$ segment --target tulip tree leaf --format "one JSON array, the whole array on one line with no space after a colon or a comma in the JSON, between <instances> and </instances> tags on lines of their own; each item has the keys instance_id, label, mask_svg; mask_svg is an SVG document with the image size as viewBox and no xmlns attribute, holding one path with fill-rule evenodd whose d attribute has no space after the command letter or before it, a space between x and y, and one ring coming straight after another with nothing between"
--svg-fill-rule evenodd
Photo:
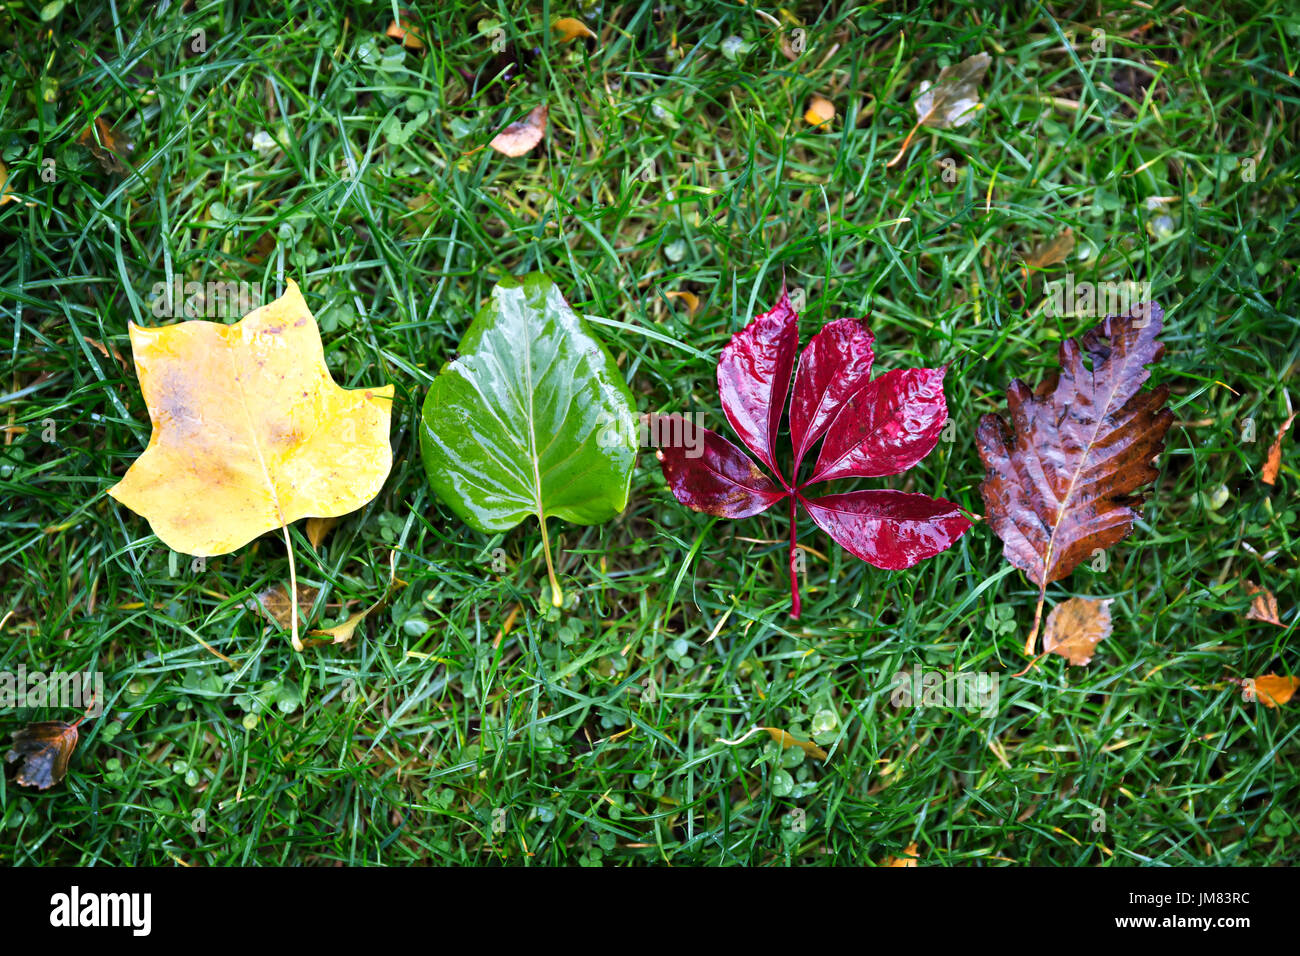
<instances>
[{"instance_id":1,"label":"tulip tree leaf","mask_svg":"<svg viewBox=\"0 0 1300 956\"><path fill-rule=\"evenodd\" d=\"M554 603L559 604L561 595L551 564L545 520L551 516L581 525L601 524L625 508L637 449L633 398L612 357L584 320L573 312L553 282L541 274L502 280L466 332L454 360L446 364L430 388L422 412L421 449L430 484L439 497L469 526L486 533L509 530L531 515L540 520Z\"/></svg>"}]
</instances>

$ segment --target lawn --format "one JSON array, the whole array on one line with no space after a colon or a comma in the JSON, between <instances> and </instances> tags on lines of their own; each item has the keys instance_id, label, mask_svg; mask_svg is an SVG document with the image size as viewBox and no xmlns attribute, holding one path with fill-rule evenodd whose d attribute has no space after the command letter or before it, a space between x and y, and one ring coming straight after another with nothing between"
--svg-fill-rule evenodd
<instances>
[{"instance_id":1,"label":"lawn","mask_svg":"<svg viewBox=\"0 0 1300 956\"><path fill-rule=\"evenodd\" d=\"M1297 300L1300 16L1290 4L938 4L802 3L436 4L410 13L411 46L384 34L396 10L384 4L54 3L11 2L0 15L0 157L8 168L1 205L0 671L103 672L105 713L85 722L65 780L43 792L0 780L0 862L25 865L876 865L914 849L922 865L1273 865L1294 863L1300 846L1300 699L1275 709L1247 699L1236 679L1297 673L1297 441L1288 434L1276 485L1260 481L1267 450L1293 405L1300 346ZM832 318L864 316L876 336L877 370L944 365L952 427L935 451L905 475L846 484L940 495L983 515L975 426L1019 377L1034 385L1096 317L1052 314L1047 281L1145 281L1165 310L1165 356L1151 371L1176 417L1133 535L1048 588L1048 607L1074 595L1113 599L1114 630L1087 667L1023 655L1038 593L981 520L950 549L905 571L881 571L849 555L803 516L802 617L791 619L785 509L735 521L690 511L673 499L651 448L640 449L627 510L605 525L547 524L566 603L552 608L537 521L494 536L470 530L431 492L418 447L423 395L500 278L542 270L606 343L642 412L694 414L729 438L714 374L721 347L787 286L802 305L802 341ZM157 291L176 281L245 283L268 302L293 278L319 321L331 374L345 388L393 384L392 471L379 496L312 544L301 521L291 529L298 582L316 589L309 626L331 627L380 598L393 572L405 585L345 643L293 651L287 634L255 610L255 595L290 578L280 534L201 563L164 547L144 520L105 494L149 442L149 417L131 361L128 324L169 325ZM974 122L913 131L917 85L979 51L991 56ZM895 706L895 674L913 671L997 675L995 707ZM550 108L545 139L518 159L486 146L496 133L543 103ZM1248 618L1247 580L1276 594L1282 626ZM74 709L0 710L4 738L29 720L76 719ZM1025 264L1067 228L1075 244L1060 263ZM579 17L597 36L565 39L552 20ZM820 127L804 116L816 94L836 109ZM758 728L775 728L822 748L788 746Z\"/></svg>"}]
</instances>

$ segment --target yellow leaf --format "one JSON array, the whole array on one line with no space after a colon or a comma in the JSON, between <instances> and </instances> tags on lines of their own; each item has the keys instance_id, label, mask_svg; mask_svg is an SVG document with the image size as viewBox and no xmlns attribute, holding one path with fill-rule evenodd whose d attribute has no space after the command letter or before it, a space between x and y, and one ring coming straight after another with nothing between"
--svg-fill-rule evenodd
<instances>
[{"instance_id":1,"label":"yellow leaf","mask_svg":"<svg viewBox=\"0 0 1300 956\"><path fill-rule=\"evenodd\" d=\"M552 24L552 28L560 34L560 42L568 42L581 37L596 38L596 34L578 19L567 17L558 19Z\"/></svg>"},{"instance_id":2,"label":"yellow leaf","mask_svg":"<svg viewBox=\"0 0 1300 956\"><path fill-rule=\"evenodd\" d=\"M490 141L489 146L509 157L520 157L530 151L540 143L545 133L548 109L545 104L533 109L525 119L509 125Z\"/></svg>"},{"instance_id":3,"label":"yellow leaf","mask_svg":"<svg viewBox=\"0 0 1300 956\"><path fill-rule=\"evenodd\" d=\"M770 727L761 728L770 734L773 740L779 743L785 750L793 746L797 746L804 750L807 755L823 760L828 759L828 753L813 742L801 740L778 728Z\"/></svg>"},{"instance_id":4,"label":"yellow leaf","mask_svg":"<svg viewBox=\"0 0 1300 956\"><path fill-rule=\"evenodd\" d=\"M700 306L699 298L693 293L688 291L672 291L666 293L666 298L680 298L687 308L689 317L694 317L699 310Z\"/></svg>"},{"instance_id":5,"label":"yellow leaf","mask_svg":"<svg viewBox=\"0 0 1300 956\"><path fill-rule=\"evenodd\" d=\"M917 842L913 842L905 849L902 858L894 857L889 857L881 865L885 867L917 867L919 856Z\"/></svg>"},{"instance_id":6,"label":"yellow leaf","mask_svg":"<svg viewBox=\"0 0 1300 956\"><path fill-rule=\"evenodd\" d=\"M1043 640L1044 651L1058 654L1066 658L1073 664L1082 666L1088 664L1098 643L1110 635L1112 628L1111 616L1109 610L1111 599L1103 600L1073 597L1052 609L1048 618Z\"/></svg>"},{"instance_id":7,"label":"yellow leaf","mask_svg":"<svg viewBox=\"0 0 1300 956\"><path fill-rule=\"evenodd\" d=\"M306 524L306 534L314 550L319 550L321 542L338 521L337 517L322 518L318 517L309 517Z\"/></svg>"},{"instance_id":8,"label":"yellow leaf","mask_svg":"<svg viewBox=\"0 0 1300 956\"><path fill-rule=\"evenodd\" d=\"M403 9L399 11L399 18L391 23L386 31L386 36L403 41L403 45L410 49L418 50L424 48L425 44L415 31L414 27L408 22L409 11Z\"/></svg>"},{"instance_id":9,"label":"yellow leaf","mask_svg":"<svg viewBox=\"0 0 1300 956\"><path fill-rule=\"evenodd\" d=\"M1288 702L1300 686L1300 677L1282 677L1270 673L1256 678L1254 683L1257 699L1267 707L1275 708Z\"/></svg>"},{"instance_id":10,"label":"yellow leaf","mask_svg":"<svg viewBox=\"0 0 1300 956\"><path fill-rule=\"evenodd\" d=\"M820 126L828 123L835 118L836 112L834 105L827 99L819 95L814 95L811 100L810 105L804 116L805 121L811 126Z\"/></svg>"},{"instance_id":11,"label":"yellow leaf","mask_svg":"<svg viewBox=\"0 0 1300 956\"><path fill-rule=\"evenodd\" d=\"M316 641L312 644L343 643L351 639L360 623L384 605L395 592L406 586L406 582L397 578L395 572L396 550L390 556L390 578L389 583L381 597L371 605L362 611L353 614L342 623L330 628L311 630L310 635L330 637L331 641Z\"/></svg>"},{"instance_id":12,"label":"yellow leaf","mask_svg":"<svg viewBox=\"0 0 1300 956\"><path fill-rule=\"evenodd\" d=\"M129 325L134 361L154 429L148 447L109 494L144 517L164 544L178 552L204 557L228 553L266 532L308 516L337 517L360 508L378 493L392 465L388 435L394 386L345 390L334 383L325 364L318 326L295 283L290 279L284 295L231 325L195 320L153 329Z\"/></svg>"}]
</instances>

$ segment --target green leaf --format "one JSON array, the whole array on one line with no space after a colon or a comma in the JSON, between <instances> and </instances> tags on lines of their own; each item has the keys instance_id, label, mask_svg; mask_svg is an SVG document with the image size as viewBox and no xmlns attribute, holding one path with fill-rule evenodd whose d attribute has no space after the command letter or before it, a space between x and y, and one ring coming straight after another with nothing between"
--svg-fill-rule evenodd
<instances>
[{"instance_id":1,"label":"green leaf","mask_svg":"<svg viewBox=\"0 0 1300 956\"><path fill-rule=\"evenodd\" d=\"M552 568L545 521L549 516L584 525L602 523L625 509L636 453L637 430L632 397L612 357L582 318L573 312L551 279L537 273L501 281L462 339L457 358L445 365L429 390L422 411L421 450L430 484L439 497L470 526L484 533L507 531L532 514L541 524L553 602L559 607L563 598Z\"/></svg>"}]
</instances>

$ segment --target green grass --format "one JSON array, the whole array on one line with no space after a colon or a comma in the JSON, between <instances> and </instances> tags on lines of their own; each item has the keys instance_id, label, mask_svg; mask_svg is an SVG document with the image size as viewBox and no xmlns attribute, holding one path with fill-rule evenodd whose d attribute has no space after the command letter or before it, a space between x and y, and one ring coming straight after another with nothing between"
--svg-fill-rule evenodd
<instances>
[{"instance_id":1,"label":"green grass","mask_svg":"<svg viewBox=\"0 0 1300 956\"><path fill-rule=\"evenodd\" d=\"M313 5L88 3L39 21L41 3L10 3L0 15L0 151L18 200L0 206L3 404L0 670L103 670L109 710L88 723L65 782L43 793L0 782L0 859L15 864L876 864L914 842L925 865L1269 865L1296 861L1300 784L1297 702L1275 711L1247 702L1229 679L1296 671L1296 433L1289 435L1276 488L1257 480L1300 358L1296 273L1300 19L1285 5L1080 4L1073 8L950 3L908 15L876 4L790 6L806 31L806 51L792 63L752 3L551 7L531 20L488 6L446 4L424 28L429 50L405 53L383 36L391 6ZM644 411L698 412L725 434L713 373L719 348L786 283L805 292L804 340L830 317L868 315L881 369L950 363L946 389L956 434L908 475L858 484L921 490L983 513L974 429L1016 376L1035 382L1090 319L1045 316L1040 274L1027 281L1017 256L1069 226L1094 255L1050 268L1048 278L1149 280L1168 312L1167 355L1152 377L1171 386L1176 419L1141 521L1100 571L1084 564L1048 595L1114 597L1115 632L1086 669L1053 657L1017 678L1036 593L981 523L948 552L905 572L882 572L851 558L803 518L808 561L802 620L789 620L785 513L720 522L677 505L649 451L641 455L627 512L603 527L552 526L569 607L549 610L536 522L493 538L471 532L429 493L415 437L422 394L499 276L544 269L597 324ZM150 292L172 272L190 281L298 282L320 321L333 376L347 387L395 382L393 473L380 496L332 530L319 555L294 527L299 579L322 590L312 623L331 625L378 597L393 549L405 590L347 646L295 652L246 602L288 576L284 543L272 534L195 572L153 537L146 522L104 494L148 442L149 420L130 362L127 321L154 324ZM993 55L977 123L917 136L896 166L918 82L981 49ZM914 668L997 672L1002 697L994 715L890 705L893 674ZM477 147L542 101L552 121L543 145L520 160ZM127 173L107 173L77 138L99 116L134 140ZM1245 577L1277 593L1285 628L1246 620ZM557 15L582 15L602 42L557 45L544 26ZM777 748L756 724L817 738L829 760ZM490 19L533 58L503 75ZM839 111L830 131L812 131L801 117L815 91ZM73 713L6 711L2 730ZM702 306L693 318L671 291L695 291ZM732 63L721 49L730 36L747 41ZM260 130L283 146L258 152Z\"/></svg>"}]
</instances>

